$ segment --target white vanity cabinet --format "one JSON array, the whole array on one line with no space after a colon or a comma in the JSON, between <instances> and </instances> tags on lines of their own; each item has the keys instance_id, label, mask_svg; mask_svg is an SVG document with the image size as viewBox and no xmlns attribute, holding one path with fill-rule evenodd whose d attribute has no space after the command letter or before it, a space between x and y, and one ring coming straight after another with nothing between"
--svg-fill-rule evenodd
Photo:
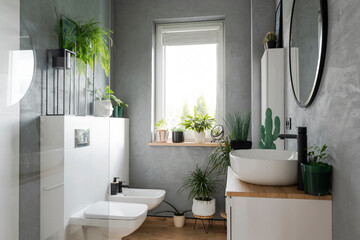
<instances>
[{"instance_id":1,"label":"white vanity cabinet","mask_svg":"<svg viewBox=\"0 0 360 240\"><path fill-rule=\"evenodd\" d=\"M226 193L227 231L227 240L234 240L315 240L332 240L332 206L331 195L319 197L307 195L302 191L298 191L296 186L284 187L274 187L254 185L240 181L235 175L233 171L229 167L228 171Z\"/></svg>"}]
</instances>

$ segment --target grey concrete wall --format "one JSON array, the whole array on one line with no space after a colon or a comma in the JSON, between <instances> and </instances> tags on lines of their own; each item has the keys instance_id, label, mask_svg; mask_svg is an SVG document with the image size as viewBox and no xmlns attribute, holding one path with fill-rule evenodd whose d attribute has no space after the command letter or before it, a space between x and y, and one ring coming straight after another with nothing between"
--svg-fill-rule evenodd
<instances>
[{"instance_id":1,"label":"grey concrete wall","mask_svg":"<svg viewBox=\"0 0 360 240\"><path fill-rule=\"evenodd\" d=\"M115 92L130 106L125 111L124 115L130 118L130 185L136 187L165 189L167 192L166 199L175 204L180 209L190 209L192 201L188 199L186 194L177 194L177 190L180 186L182 178L194 169L196 165L203 166L207 163L207 157L212 149L204 147L151 147L146 144L151 141L151 100L153 37L155 20L180 18L185 19L195 17L224 16L225 20L226 52L226 111L231 112L239 109L250 110L251 83L250 62L250 0L227 0L223 1L213 0L185 0L181 1L175 0L114 0L114 19L115 43L112 84L115 85ZM220 188L217 197L217 211L224 210L224 188ZM166 209L162 205L156 211Z\"/></svg>"},{"instance_id":2,"label":"grey concrete wall","mask_svg":"<svg viewBox=\"0 0 360 240\"><path fill-rule=\"evenodd\" d=\"M79 19L89 20L95 16L95 20L102 22L108 27L109 25L109 6L108 1L100 0L79 0L75 1L69 0L57 0L53 1L45 0L21 0L21 29L22 33L31 37L36 53L37 64L34 79L25 97L21 100L20 117L20 229L20 239L29 240L36 240L40 239L40 184L39 177L40 163L39 150L40 152L39 116L44 112L42 104L44 99L43 91L46 69L46 49L58 48L58 41L54 30L56 23L56 18L54 10L54 2L59 13L71 17L79 17ZM97 82L103 86L106 81L104 74L99 64L97 70Z\"/></svg>"},{"instance_id":3,"label":"grey concrete wall","mask_svg":"<svg viewBox=\"0 0 360 240\"><path fill-rule=\"evenodd\" d=\"M344 1L328 0L329 29L328 38L328 46L324 72L318 95L310 108L302 109L297 106L291 89L288 67L286 74L286 115L293 118L294 126L308 126L308 145L314 144L321 145L326 143L329 147L330 160L333 166L333 240L347 240L360 239L360 183L360 149L359 145L360 137L360 78L360 46L358 42L360 35L360 25L358 24L360 4L359 0L350 0ZM289 22L292 0L284 0L284 34L286 47L288 50ZM289 149L295 149L296 143L289 142ZM291 132L297 132L294 128Z\"/></svg>"},{"instance_id":4,"label":"grey concrete wall","mask_svg":"<svg viewBox=\"0 0 360 240\"><path fill-rule=\"evenodd\" d=\"M264 50L263 40L267 32L274 31L275 15L275 11L270 10L275 8L275 1L263 0L252 0L251 3L251 111L252 113L251 140L253 143L253 148L258 148L258 143L260 140L261 110L261 60Z\"/></svg>"}]
</instances>

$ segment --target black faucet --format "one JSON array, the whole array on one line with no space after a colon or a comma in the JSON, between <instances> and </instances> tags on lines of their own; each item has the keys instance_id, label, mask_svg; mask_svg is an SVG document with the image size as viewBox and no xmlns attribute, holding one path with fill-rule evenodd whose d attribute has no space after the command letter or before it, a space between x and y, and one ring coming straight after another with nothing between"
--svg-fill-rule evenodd
<instances>
[{"instance_id":1,"label":"black faucet","mask_svg":"<svg viewBox=\"0 0 360 240\"><path fill-rule=\"evenodd\" d=\"M128 185L123 185L123 181L120 181L119 184L118 189L118 193L122 193L122 188L130 188L130 186Z\"/></svg>"},{"instance_id":2,"label":"black faucet","mask_svg":"<svg viewBox=\"0 0 360 240\"><path fill-rule=\"evenodd\" d=\"M305 164L306 162L307 164L307 128L305 127L298 127L298 134L279 134L279 138L282 139L297 139L298 160L298 190L304 190L303 181L301 171L301 163Z\"/></svg>"}]
</instances>

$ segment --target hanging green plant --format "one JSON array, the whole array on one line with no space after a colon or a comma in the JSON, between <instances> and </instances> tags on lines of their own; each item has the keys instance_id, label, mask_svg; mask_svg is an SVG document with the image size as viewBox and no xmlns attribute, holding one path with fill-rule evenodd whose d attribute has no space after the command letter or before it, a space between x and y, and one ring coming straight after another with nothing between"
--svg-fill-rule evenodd
<instances>
[{"instance_id":1,"label":"hanging green plant","mask_svg":"<svg viewBox=\"0 0 360 240\"><path fill-rule=\"evenodd\" d=\"M99 56L101 65L105 72L106 76L108 76L110 71L110 60L109 47L113 46L113 41L110 35L112 31L108 29L102 27L100 22L95 22L93 18L88 21L76 21L73 19L62 16L60 18L55 10L57 17L57 23L56 32L58 36L59 42L59 48L67 49L75 52L78 59L82 60L85 64L89 64L92 69L95 59L95 64Z\"/></svg>"}]
</instances>

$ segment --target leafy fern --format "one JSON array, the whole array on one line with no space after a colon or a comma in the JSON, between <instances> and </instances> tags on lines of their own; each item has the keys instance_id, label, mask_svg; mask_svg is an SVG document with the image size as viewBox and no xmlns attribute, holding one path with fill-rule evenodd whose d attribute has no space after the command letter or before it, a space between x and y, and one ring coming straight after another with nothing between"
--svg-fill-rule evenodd
<instances>
[{"instance_id":1,"label":"leafy fern","mask_svg":"<svg viewBox=\"0 0 360 240\"><path fill-rule=\"evenodd\" d=\"M67 17L59 17L55 9L57 17L57 21L56 32L58 36L59 42L59 48L63 48L67 49L71 51L75 51L78 59L82 60L85 64L89 64L92 69L95 60L99 55L101 65L105 72L106 76L108 76L110 69L110 61L109 46L113 46L113 41L110 35L112 32L111 30L104 28L100 26L101 22L95 22L93 18L86 22L76 21Z\"/></svg>"}]
</instances>

